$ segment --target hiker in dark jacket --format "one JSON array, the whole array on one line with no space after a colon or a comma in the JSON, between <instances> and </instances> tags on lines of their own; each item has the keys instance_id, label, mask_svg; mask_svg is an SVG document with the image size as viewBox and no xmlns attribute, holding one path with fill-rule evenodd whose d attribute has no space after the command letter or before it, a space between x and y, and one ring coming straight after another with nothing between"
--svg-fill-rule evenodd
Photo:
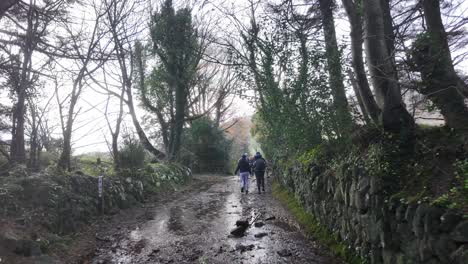
<instances>
[{"instance_id":1,"label":"hiker in dark jacket","mask_svg":"<svg viewBox=\"0 0 468 264\"><path fill-rule=\"evenodd\" d=\"M255 156L255 160L253 164L253 169L255 173L257 186L258 190L258 193L261 193L261 188L264 193L265 191L265 173L267 165L266 161L258 151Z\"/></svg>"},{"instance_id":2,"label":"hiker in dark jacket","mask_svg":"<svg viewBox=\"0 0 468 264\"><path fill-rule=\"evenodd\" d=\"M237 168L236 168L235 172L236 176L239 171L241 187L241 192L244 192L244 189L246 194L248 194L249 181L249 177L251 172L251 167L248 159L247 154L243 154L241 158L238 162Z\"/></svg>"}]
</instances>

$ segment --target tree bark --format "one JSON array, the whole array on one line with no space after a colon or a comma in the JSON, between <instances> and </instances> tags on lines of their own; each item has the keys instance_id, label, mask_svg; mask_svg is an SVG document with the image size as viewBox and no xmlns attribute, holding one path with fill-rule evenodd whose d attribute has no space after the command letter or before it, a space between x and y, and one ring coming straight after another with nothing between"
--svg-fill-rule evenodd
<instances>
[{"instance_id":1,"label":"tree bark","mask_svg":"<svg viewBox=\"0 0 468 264\"><path fill-rule=\"evenodd\" d=\"M24 128L25 122L26 100L27 95L26 90L28 89L30 76L31 59L33 51L33 22L34 16L33 7L29 6L27 22L28 24L26 31L25 43L22 49L23 57L20 74L20 78L19 83L15 90L17 97L17 101L14 106L13 115L12 144L11 142L11 154L10 154L12 163L25 164L26 162L25 141Z\"/></svg>"},{"instance_id":2,"label":"tree bark","mask_svg":"<svg viewBox=\"0 0 468 264\"><path fill-rule=\"evenodd\" d=\"M329 81L330 89L332 90L334 105L337 111L337 114L339 125L342 129L338 129L339 134L343 135L348 128L350 127L352 122L350 113L348 109L348 104L345 92L345 88L343 83L343 79L340 54L337 43L336 36L333 14L333 0L319 0L320 11L321 13L322 23L325 39L326 53L329 75Z\"/></svg>"},{"instance_id":3,"label":"tree bark","mask_svg":"<svg viewBox=\"0 0 468 264\"><path fill-rule=\"evenodd\" d=\"M356 82L352 81L356 86L355 90L357 90L356 95L362 103L362 110L365 115L370 117L375 124L378 124L379 118L380 110L376 102L369 85L364 65L362 45L363 45L363 27L361 15L358 12L356 4L353 0L342 0L344 6L350 22L351 28L350 36L351 40L352 64L356 78Z\"/></svg>"},{"instance_id":4,"label":"tree bark","mask_svg":"<svg viewBox=\"0 0 468 264\"><path fill-rule=\"evenodd\" d=\"M83 87L82 80L84 73L85 69L83 67L78 74L73 84L72 92L70 95L70 104L68 110L66 122L64 127L62 127L63 131L63 147L62 152L59 158L58 167L64 170L71 171L71 140L74 120L76 115L75 110L76 103L77 103Z\"/></svg>"},{"instance_id":5,"label":"tree bark","mask_svg":"<svg viewBox=\"0 0 468 264\"><path fill-rule=\"evenodd\" d=\"M380 0L363 0L364 6L364 14L366 29L366 48L367 56L371 78L376 94L377 103L382 110L381 117L381 122L385 130L391 132L405 133L409 135L413 133L414 123L413 119L406 109L403 103L399 85L396 75L394 64L388 49L385 34L385 22Z\"/></svg>"},{"instance_id":6,"label":"tree bark","mask_svg":"<svg viewBox=\"0 0 468 264\"><path fill-rule=\"evenodd\" d=\"M173 132L169 157L169 160L176 160L180 151L182 134L183 132L183 128L185 121L185 111L187 103L187 92L188 88L183 84L179 82L176 87L175 100L175 116L173 128L171 132Z\"/></svg>"},{"instance_id":7,"label":"tree bark","mask_svg":"<svg viewBox=\"0 0 468 264\"><path fill-rule=\"evenodd\" d=\"M134 125L142 145L158 159L163 159L167 156L163 152L155 148L151 143L147 137L140 124L136 116L133 101L131 86L131 82L125 69L127 68L121 66L123 76L127 76L127 87L126 91L127 95L127 105L129 109L132 119ZM139 42L135 46L135 63L137 68L138 74L138 85L139 85L143 95L142 97L145 103L149 105L149 101L146 101L146 93L144 72L143 57L143 48Z\"/></svg>"},{"instance_id":8,"label":"tree bark","mask_svg":"<svg viewBox=\"0 0 468 264\"><path fill-rule=\"evenodd\" d=\"M10 9L13 5L14 5L20 2L20 0L1 0L0 3L0 20L9 8Z\"/></svg>"},{"instance_id":9,"label":"tree bark","mask_svg":"<svg viewBox=\"0 0 468 264\"><path fill-rule=\"evenodd\" d=\"M456 73L453 64L445 30L441 18L440 8L438 0L421 0L427 27L427 32L416 41L413 47L413 57L416 67L421 74L423 82L423 86L420 90L421 93L429 97L434 104L440 109L448 126L457 130L468 131L468 109L464 101L463 91L468 90L467 86Z\"/></svg>"},{"instance_id":10,"label":"tree bark","mask_svg":"<svg viewBox=\"0 0 468 264\"><path fill-rule=\"evenodd\" d=\"M364 102L359 85L355 79L351 70L348 71L349 78L356 96L358 103L359 107L361 110L363 117L364 120L366 124L371 124L371 120L368 112L366 109Z\"/></svg>"},{"instance_id":11,"label":"tree bark","mask_svg":"<svg viewBox=\"0 0 468 264\"><path fill-rule=\"evenodd\" d=\"M165 154L153 146L147 137L139 122L137 117L136 114L134 106L132 93L131 89L127 88L126 92L127 96L127 104L132 120L140 141L142 145L158 159L163 159L165 158Z\"/></svg>"}]
</instances>

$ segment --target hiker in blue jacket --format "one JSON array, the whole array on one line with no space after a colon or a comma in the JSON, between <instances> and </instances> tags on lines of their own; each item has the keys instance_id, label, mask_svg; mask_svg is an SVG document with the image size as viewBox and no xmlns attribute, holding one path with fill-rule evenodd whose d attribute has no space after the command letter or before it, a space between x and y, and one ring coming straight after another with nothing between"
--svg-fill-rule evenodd
<instances>
[{"instance_id":1,"label":"hiker in blue jacket","mask_svg":"<svg viewBox=\"0 0 468 264\"><path fill-rule=\"evenodd\" d=\"M235 171L236 176L239 171L240 174L241 192L246 192L244 193L248 194L249 181L249 177L251 173L251 167L246 153L244 153L238 163L237 167Z\"/></svg>"},{"instance_id":2,"label":"hiker in blue jacket","mask_svg":"<svg viewBox=\"0 0 468 264\"><path fill-rule=\"evenodd\" d=\"M264 193L265 191L265 173L267 165L266 161L262 156L260 152L257 152L255 156L254 155L253 169L256 177L256 181L258 190L258 193L261 193L261 188Z\"/></svg>"}]
</instances>

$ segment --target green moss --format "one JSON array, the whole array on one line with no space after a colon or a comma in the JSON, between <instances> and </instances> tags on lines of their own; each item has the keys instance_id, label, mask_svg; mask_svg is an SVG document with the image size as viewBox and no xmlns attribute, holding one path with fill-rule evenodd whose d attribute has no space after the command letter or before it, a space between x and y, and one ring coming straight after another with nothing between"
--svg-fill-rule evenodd
<instances>
[{"instance_id":1,"label":"green moss","mask_svg":"<svg viewBox=\"0 0 468 264\"><path fill-rule=\"evenodd\" d=\"M324 245L328 247L334 254L351 264L359 264L366 263L366 260L357 255L356 253L351 250L344 244L340 242L337 235L330 232L315 219L313 215L305 211L296 198L278 183L273 183L273 195L284 204L285 204L290 211L305 230L307 234L312 236Z\"/></svg>"}]
</instances>

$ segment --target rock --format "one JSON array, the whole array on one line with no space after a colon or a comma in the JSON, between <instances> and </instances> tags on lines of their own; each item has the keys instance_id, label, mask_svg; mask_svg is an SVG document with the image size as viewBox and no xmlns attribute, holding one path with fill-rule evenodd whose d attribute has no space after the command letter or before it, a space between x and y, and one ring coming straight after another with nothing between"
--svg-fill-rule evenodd
<instances>
[{"instance_id":1,"label":"rock","mask_svg":"<svg viewBox=\"0 0 468 264\"><path fill-rule=\"evenodd\" d=\"M241 252L242 253L246 251L250 251L254 249L254 245L252 244L246 245L240 244L236 244L235 249Z\"/></svg>"},{"instance_id":2,"label":"rock","mask_svg":"<svg viewBox=\"0 0 468 264\"><path fill-rule=\"evenodd\" d=\"M261 238L268 235L267 233L263 232L257 234L255 234L254 237L259 238Z\"/></svg>"},{"instance_id":3,"label":"rock","mask_svg":"<svg viewBox=\"0 0 468 264\"><path fill-rule=\"evenodd\" d=\"M249 226L249 222L246 220L237 220L235 224L236 226L240 227L240 226L244 227L248 227Z\"/></svg>"},{"instance_id":4,"label":"rock","mask_svg":"<svg viewBox=\"0 0 468 264\"><path fill-rule=\"evenodd\" d=\"M417 208L414 214L413 220L412 223L412 230L418 238L422 238L424 234L424 220L425 216L428 211L428 205L424 203L421 203Z\"/></svg>"},{"instance_id":5,"label":"rock","mask_svg":"<svg viewBox=\"0 0 468 264\"><path fill-rule=\"evenodd\" d=\"M286 249L281 249L283 250L277 251L277 254L282 257L287 257L292 256L292 252L290 250Z\"/></svg>"},{"instance_id":6,"label":"rock","mask_svg":"<svg viewBox=\"0 0 468 264\"><path fill-rule=\"evenodd\" d=\"M257 222L253 225L256 227L260 227L264 226L264 223L262 222Z\"/></svg>"},{"instance_id":7,"label":"rock","mask_svg":"<svg viewBox=\"0 0 468 264\"><path fill-rule=\"evenodd\" d=\"M450 231L461 221L462 217L458 214L451 211L448 211L440 217L441 222L440 225L440 230L443 232L448 232Z\"/></svg>"},{"instance_id":8,"label":"rock","mask_svg":"<svg viewBox=\"0 0 468 264\"><path fill-rule=\"evenodd\" d=\"M396 263L396 256L393 251L384 249L382 255L383 263L386 264L392 264Z\"/></svg>"},{"instance_id":9,"label":"rock","mask_svg":"<svg viewBox=\"0 0 468 264\"><path fill-rule=\"evenodd\" d=\"M440 238L434 241L432 247L433 250L439 259L444 263L450 263L450 254L454 251L456 250L456 244L450 239L448 235L441 235Z\"/></svg>"},{"instance_id":10,"label":"rock","mask_svg":"<svg viewBox=\"0 0 468 264\"><path fill-rule=\"evenodd\" d=\"M14 253L28 257L33 256L38 256L42 254L42 252L40 246L37 242L30 240L20 240L16 247L14 251Z\"/></svg>"},{"instance_id":11,"label":"rock","mask_svg":"<svg viewBox=\"0 0 468 264\"><path fill-rule=\"evenodd\" d=\"M451 233L450 235L452 240L453 240L457 242L468 243L468 220L465 220L457 225Z\"/></svg>"},{"instance_id":12,"label":"rock","mask_svg":"<svg viewBox=\"0 0 468 264\"><path fill-rule=\"evenodd\" d=\"M244 236L245 232L247 228L247 226L239 226L235 228L229 233L232 235L237 237L241 237Z\"/></svg>"},{"instance_id":13,"label":"rock","mask_svg":"<svg viewBox=\"0 0 468 264\"><path fill-rule=\"evenodd\" d=\"M463 244L465 245L461 245L457 250L452 253L450 257L451 257L452 261L451 263L456 264L464 264L468 263L468 244Z\"/></svg>"},{"instance_id":14,"label":"rock","mask_svg":"<svg viewBox=\"0 0 468 264\"><path fill-rule=\"evenodd\" d=\"M419 241L419 245L418 249L419 255L419 259L424 263L426 263L431 257L433 253L432 250L431 246L431 242L429 238L425 238L425 239Z\"/></svg>"},{"instance_id":15,"label":"rock","mask_svg":"<svg viewBox=\"0 0 468 264\"><path fill-rule=\"evenodd\" d=\"M270 216L266 218L265 221L274 220L277 218L274 216Z\"/></svg>"},{"instance_id":16,"label":"rock","mask_svg":"<svg viewBox=\"0 0 468 264\"><path fill-rule=\"evenodd\" d=\"M397 221L403 221L407 206L405 204L401 204L396 208L395 213L395 217Z\"/></svg>"},{"instance_id":17,"label":"rock","mask_svg":"<svg viewBox=\"0 0 468 264\"><path fill-rule=\"evenodd\" d=\"M437 207L429 207L426 214L424 218L424 229L425 233L434 235L435 234L439 233L441 219L440 221L441 216L444 212L443 210Z\"/></svg>"}]
</instances>

